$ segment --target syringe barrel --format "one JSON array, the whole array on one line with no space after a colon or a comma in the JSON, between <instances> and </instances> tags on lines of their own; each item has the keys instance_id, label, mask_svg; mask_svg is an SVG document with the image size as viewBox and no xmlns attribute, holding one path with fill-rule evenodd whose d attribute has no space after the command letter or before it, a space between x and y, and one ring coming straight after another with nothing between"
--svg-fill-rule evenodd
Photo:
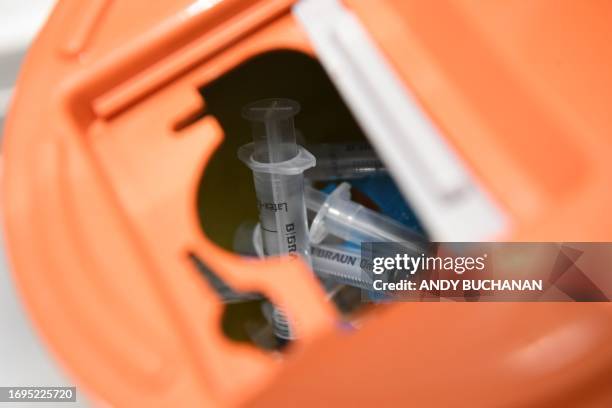
<instances>
[{"instance_id":1,"label":"syringe barrel","mask_svg":"<svg viewBox=\"0 0 612 408\"><path fill-rule=\"evenodd\" d=\"M341 247L329 245L312 245L312 258L313 268L319 277L326 279L331 279L337 282L357 287L366 290L372 290L372 280L363 269L367 266L363 264L361 255L359 251L346 249Z\"/></svg>"},{"instance_id":2,"label":"syringe barrel","mask_svg":"<svg viewBox=\"0 0 612 408\"><path fill-rule=\"evenodd\" d=\"M361 205L355 205L352 201L339 202L336 207L339 211L332 211L329 215L328 220L330 231L337 231L343 239L355 242L410 242L423 240L423 238L398 222L388 217L373 211Z\"/></svg>"},{"instance_id":3,"label":"syringe barrel","mask_svg":"<svg viewBox=\"0 0 612 408\"><path fill-rule=\"evenodd\" d=\"M320 144L308 145L308 150L315 155L318 164L305 172L305 177L313 181L317 181L347 179L356 179L368 176L383 174L387 172L382 162L374 150L366 143L340 143L336 144Z\"/></svg>"},{"instance_id":4,"label":"syringe barrel","mask_svg":"<svg viewBox=\"0 0 612 408\"><path fill-rule=\"evenodd\" d=\"M293 255L301 255L308 263L310 258L309 249L309 240L306 214L303 191L304 183L302 174L289 175L260 172L254 172L253 174L262 233L263 248L265 256L270 256L286 254Z\"/></svg>"}]
</instances>

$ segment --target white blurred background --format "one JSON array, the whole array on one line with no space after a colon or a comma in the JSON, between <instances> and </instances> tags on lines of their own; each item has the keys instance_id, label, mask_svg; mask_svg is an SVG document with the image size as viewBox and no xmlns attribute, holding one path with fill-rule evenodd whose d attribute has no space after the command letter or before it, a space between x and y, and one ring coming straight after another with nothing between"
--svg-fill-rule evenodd
<instances>
[{"instance_id":1,"label":"white blurred background","mask_svg":"<svg viewBox=\"0 0 612 408\"><path fill-rule=\"evenodd\" d=\"M0 0L0 135L3 127L4 118L8 107L13 88L14 82L17 76L20 64L30 43L44 21L56 0Z\"/></svg>"},{"instance_id":2,"label":"white blurred background","mask_svg":"<svg viewBox=\"0 0 612 408\"><path fill-rule=\"evenodd\" d=\"M15 288L8 267L2 238L0 236L0 386L71 386L70 382L53 361L37 336L25 312ZM2 134L6 112L10 103L10 99L21 62L31 42L53 6L56 0L0 0L0 138ZM19 403L19 407L83 407L88 405L81 393L77 389L77 403ZM0 406L7 405L0 402Z\"/></svg>"}]
</instances>

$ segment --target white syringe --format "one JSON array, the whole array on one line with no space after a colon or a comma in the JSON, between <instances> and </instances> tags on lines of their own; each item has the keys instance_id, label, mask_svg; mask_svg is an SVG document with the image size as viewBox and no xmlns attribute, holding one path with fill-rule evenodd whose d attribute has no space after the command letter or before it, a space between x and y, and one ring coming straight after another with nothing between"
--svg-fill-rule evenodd
<instances>
[{"instance_id":1,"label":"white syringe","mask_svg":"<svg viewBox=\"0 0 612 408\"><path fill-rule=\"evenodd\" d=\"M306 186L305 191L307 208L316 214L310 228L310 242L317 244L330 234L345 240L359 245L363 242L394 242L409 251L421 254L427 247L425 238L396 221L350 200L350 184L343 182L329 195L310 186Z\"/></svg>"},{"instance_id":2,"label":"white syringe","mask_svg":"<svg viewBox=\"0 0 612 408\"><path fill-rule=\"evenodd\" d=\"M254 142L243 146L238 151L238 157L253 171L253 175L262 231L263 249L266 256L289 254L301 255L306 262L310 263L308 232L306 210L304 196L304 184L303 171L315 165L315 157L296 143L293 118L299 111L299 103L288 99L266 99L249 104L243 108L242 115L251 122Z\"/></svg>"},{"instance_id":3,"label":"white syringe","mask_svg":"<svg viewBox=\"0 0 612 408\"><path fill-rule=\"evenodd\" d=\"M316 158L316 166L310 169L305 172L305 177L312 181L337 180L345 180L356 179L368 176L383 174L388 173L382 162L374 150L366 143L345 143L329 144L325 143L308 145L308 149Z\"/></svg>"}]
</instances>

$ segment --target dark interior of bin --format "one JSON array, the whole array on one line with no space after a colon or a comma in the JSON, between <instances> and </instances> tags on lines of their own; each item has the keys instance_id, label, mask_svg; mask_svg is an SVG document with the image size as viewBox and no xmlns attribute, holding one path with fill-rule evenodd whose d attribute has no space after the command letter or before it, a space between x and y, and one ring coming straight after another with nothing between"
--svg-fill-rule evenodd
<instances>
[{"instance_id":1,"label":"dark interior of bin","mask_svg":"<svg viewBox=\"0 0 612 408\"><path fill-rule=\"evenodd\" d=\"M322 67L315 59L296 51L277 51L264 54L249 60L200 90L206 104L206 114L211 114L219 121L225 133L224 141L207 166L200 185L198 197L198 208L202 227L208 237L223 248L232 249L233 235L240 223L246 220L257 221L258 217L251 170L238 160L236 154L238 147L252 141L249 123L240 116L241 108L248 103L259 99L279 97L294 99L300 103L302 109L295 119L295 126L302 134L307 143L365 141L365 137Z\"/></svg>"}]
</instances>

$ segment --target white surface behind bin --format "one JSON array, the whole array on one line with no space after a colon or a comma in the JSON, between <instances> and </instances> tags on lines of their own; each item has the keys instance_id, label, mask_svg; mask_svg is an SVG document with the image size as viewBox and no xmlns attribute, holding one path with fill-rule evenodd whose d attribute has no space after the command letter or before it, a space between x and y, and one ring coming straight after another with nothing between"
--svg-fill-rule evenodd
<instances>
[{"instance_id":1,"label":"white surface behind bin","mask_svg":"<svg viewBox=\"0 0 612 408\"><path fill-rule=\"evenodd\" d=\"M6 112L20 65L29 45L40 27L44 22L56 0L0 0L0 136L1 136Z\"/></svg>"}]
</instances>

